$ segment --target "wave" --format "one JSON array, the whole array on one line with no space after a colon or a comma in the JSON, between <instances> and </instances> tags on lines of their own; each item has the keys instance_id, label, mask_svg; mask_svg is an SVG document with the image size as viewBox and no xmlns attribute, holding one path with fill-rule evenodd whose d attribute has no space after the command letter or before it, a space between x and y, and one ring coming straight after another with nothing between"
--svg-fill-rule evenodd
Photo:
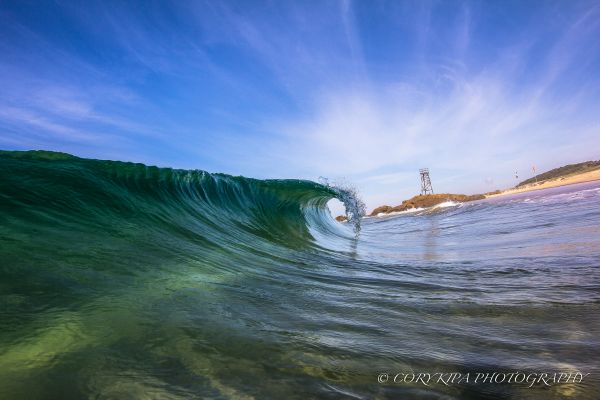
<instances>
[{"instance_id":1,"label":"wave","mask_svg":"<svg viewBox=\"0 0 600 400\"><path fill-rule=\"evenodd\" d=\"M447 201L440 203L433 206L432 208L444 208L458 206L463 203L452 201Z\"/></svg>"},{"instance_id":2,"label":"wave","mask_svg":"<svg viewBox=\"0 0 600 400\"><path fill-rule=\"evenodd\" d=\"M125 162L84 159L62 153L35 151L31 152L0 152L0 192L2 196L1 216L16 223L58 228L59 226L77 232L102 231L112 236L126 236L136 229L160 237L165 241L184 240L199 247L238 248L245 246L247 250L272 252L274 246L289 248L302 248L316 245L314 231L329 235L347 235L339 224L333 220L327 206L329 199L336 198L343 202L355 232L359 232L364 205L351 190L304 180L262 180L196 170L182 170Z\"/></svg>"}]
</instances>

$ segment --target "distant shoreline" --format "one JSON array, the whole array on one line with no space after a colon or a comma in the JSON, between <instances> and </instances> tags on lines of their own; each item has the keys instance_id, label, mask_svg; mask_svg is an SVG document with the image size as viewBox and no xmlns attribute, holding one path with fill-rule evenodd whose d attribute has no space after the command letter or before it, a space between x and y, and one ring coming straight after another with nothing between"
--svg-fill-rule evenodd
<instances>
[{"instance_id":1,"label":"distant shoreline","mask_svg":"<svg viewBox=\"0 0 600 400\"><path fill-rule=\"evenodd\" d=\"M554 169L527 180L512 188L483 194L473 195L463 195L446 193L442 194L437 194L419 195L405 201L395 207L386 205L375 208L368 216L376 216L387 215L414 209L424 208L428 208L447 201L459 202L459 203L492 198L520 193L528 192L580 183L590 182L600 180L600 161L589 161L583 163L568 165ZM341 215L336 217L336 220L342 222L346 220L345 216Z\"/></svg>"},{"instance_id":2,"label":"distant shoreline","mask_svg":"<svg viewBox=\"0 0 600 400\"><path fill-rule=\"evenodd\" d=\"M486 198L491 198L508 195L539 190L556 187L565 186L572 184L588 182L600 180L600 169L593 170L581 173L577 173L566 176L559 177L525 185L521 187L517 187L504 190L498 193L488 194L485 195Z\"/></svg>"}]
</instances>

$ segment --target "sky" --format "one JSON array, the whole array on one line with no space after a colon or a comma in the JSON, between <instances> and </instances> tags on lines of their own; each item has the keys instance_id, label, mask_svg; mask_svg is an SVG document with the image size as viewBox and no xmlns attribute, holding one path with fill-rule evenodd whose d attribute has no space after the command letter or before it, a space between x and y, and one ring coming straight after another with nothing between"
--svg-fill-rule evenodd
<instances>
[{"instance_id":1,"label":"sky","mask_svg":"<svg viewBox=\"0 0 600 400\"><path fill-rule=\"evenodd\" d=\"M298 178L316 180L321 176L355 185L370 209L383 204L394 205L420 192L419 168L429 167L434 191L471 194L506 188L532 176L533 164L539 172L566 164L600 158L600 2L596 1L311 1L23 1L4 0L0 2L0 149L16 150L39 149L62 151L84 157L141 162L148 164L262 178Z\"/></svg>"}]
</instances>

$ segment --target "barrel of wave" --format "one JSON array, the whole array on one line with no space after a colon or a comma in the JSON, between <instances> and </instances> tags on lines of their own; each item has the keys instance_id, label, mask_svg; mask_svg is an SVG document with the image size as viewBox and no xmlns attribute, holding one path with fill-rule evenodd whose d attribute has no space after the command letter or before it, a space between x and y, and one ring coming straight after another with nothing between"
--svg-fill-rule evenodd
<instances>
[{"instance_id":1,"label":"barrel of wave","mask_svg":"<svg viewBox=\"0 0 600 400\"><path fill-rule=\"evenodd\" d=\"M336 216L336 220L340 221L346 221L351 224L356 235L360 234L361 226L361 221L366 213L366 206L360 197L358 190L353 186L346 182L332 182L321 176L318 181L332 190L336 195L337 200L343 204L345 215L341 218Z\"/></svg>"}]
</instances>

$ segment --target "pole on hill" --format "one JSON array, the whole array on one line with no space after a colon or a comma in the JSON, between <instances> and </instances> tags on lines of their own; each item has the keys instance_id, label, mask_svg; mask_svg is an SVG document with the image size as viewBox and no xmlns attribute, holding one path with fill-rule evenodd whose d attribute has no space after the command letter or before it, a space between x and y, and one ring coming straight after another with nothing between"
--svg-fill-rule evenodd
<instances>
[{"instance_id":1,"label":"pole on hill","mask_svg":"<svg viewBox=\"0 0 600 400\"><path fill-rule=\"evenodd\" d=\"M420 174L421 182L421 195L432 194L434 193L433 190L431 182L428 168L423 168L419 170Z\"/></svg>"}]
</instances>

